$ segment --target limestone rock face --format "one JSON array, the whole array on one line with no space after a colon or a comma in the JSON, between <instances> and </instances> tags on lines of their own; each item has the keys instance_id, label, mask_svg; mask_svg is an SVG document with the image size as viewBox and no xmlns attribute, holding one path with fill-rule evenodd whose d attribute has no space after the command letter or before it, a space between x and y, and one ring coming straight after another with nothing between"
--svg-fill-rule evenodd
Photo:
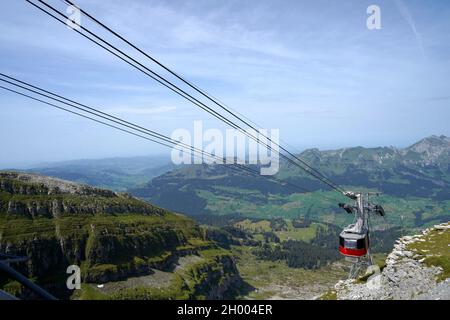
<instances>
[{"instance_id":1,"label":"limestone rock face","mask_svg":"<svg viewBox=\"0 0 450 320\"><path fill-rule=\"evenodd\" d=\"M397 300L424 299L450 299L450 278L448 278L448 270L445 270L450 253L448 249L450 236L450 222L425 229L421 235L405 236L397 240L393 250L386 259L386 265L382 272L369 277L366 283L361 283L356 280L349 280L341 281L335 285L337 299L363 300L376 300L393 299Z\"/></svg>"},{"instance_id":2,"label":"limestone rock face","mask_svg":"<svg viewBox=\"0 0 450 320\"><path fill-rule=\"evenodd\" d=\"M112 191L75 183L61 179L53 178L31 173L9 172L0 172L0 191L4 191L16 194L29 195L60 194L92 195L97 195L105 197L115 197L116 193Z\"/></svg>"},{"instance_id":3,"label":"limestone rock face","mask_svg":"<svg viewBox=\"0 0 450 320\"><path fill-rule=\"evenodd\" d=\"M7 214L26 216L29 218L46 217L55 217L62 214L117 214L130 213L150 215L159 215L164 214L165 210L143 202L125 193L117 193L112 191L79 184L59 179L47 177L35 174L12 172L0 172L0 191L4 196L0 201L2 208L2 212L6 210Z\"/></svg>"}]
</instances>

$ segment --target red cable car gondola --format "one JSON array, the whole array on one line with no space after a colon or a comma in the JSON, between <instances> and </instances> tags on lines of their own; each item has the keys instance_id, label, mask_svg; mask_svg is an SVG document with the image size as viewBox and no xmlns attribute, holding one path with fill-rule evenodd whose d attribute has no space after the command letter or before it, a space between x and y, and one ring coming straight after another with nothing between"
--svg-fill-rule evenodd
<instances>
[{"instance_id":1,"label":"red cable car gondola","mask_svg":"<svg viewBox=\"0 0 450 320\"><path fill-rule=\"evenodd\" d=\"M339 240L339 252L345 256L356 257L360 257L364 256L368 253L369 245L369 239L368 232L358 233L352 233L344 230L340 233Z\"/></svg>"}]
</instances>

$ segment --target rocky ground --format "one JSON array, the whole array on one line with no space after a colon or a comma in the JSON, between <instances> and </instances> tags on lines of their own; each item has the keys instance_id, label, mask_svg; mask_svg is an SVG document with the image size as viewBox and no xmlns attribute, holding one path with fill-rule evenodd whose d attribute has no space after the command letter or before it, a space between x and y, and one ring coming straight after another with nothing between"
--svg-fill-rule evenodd
<instances>
[{"instance_id":1,"label":"rocky ground","mask_svg":"<svg viewBox=\"0 0 450 320\"><path fill-rule=\"evenodd\" d=\"M450 252L449 247L450 223L446 223L424 230L421 235L405 236L397 240L393 250L386 259L386 265L381 272L376 272L365 281L360 280L346 280L338 282L335 287L335 295L337 299L364 300L383 300L387 299L402 300L416 299L429 300L450 299L450 281L447 270Z\"/></svg>"}]
</instances>

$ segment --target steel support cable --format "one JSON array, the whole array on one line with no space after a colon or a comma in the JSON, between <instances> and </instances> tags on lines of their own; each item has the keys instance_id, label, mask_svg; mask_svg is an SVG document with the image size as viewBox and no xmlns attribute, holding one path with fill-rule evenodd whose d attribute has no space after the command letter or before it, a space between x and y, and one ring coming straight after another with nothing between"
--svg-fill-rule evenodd
<instances>
[{"instance_id":1,"label":"steel support cable","mask_svg":"<svg viewBox=\"0 0 450 320\"><path fill-rule=\"evenodd\" d=\"M184 147L193 151L200 152L204 155L207 155L208 157L212 157L212 154L208 154L204 151L194 147L186 144L180 141L172 139L159 133L154 131L130 122L123 119L104 112L100 110L67 98L39 87L7 75L0 72L0 76L2 76L26 86L30 87L37 90L30 89L6 80L0 78L0 81L6 82L13 85L40 95L53 100L63 103L67 104L66 101L68 101L70 106L90 113L94 112L113 119L124 123L125 126L136 130L144 133L148 133L153 136L167 140L173 140L170 142L174 142ZM224 163L224 159L219 157L215 156L215 159L220 161L220 162ZM298 186L298 188L302 189L307 192L312 192L304 188ZM85 110L81 108L87 108L89 111ZM38 90L43 92L46 94L36 91ZM287 183L284 180L283 183ZM66 100L62 101L59 99ZM53 98L57 97L58 99ZM147 131L143 132L142 130ZM80 107L74 106L76 105Z\"/></svg>"},{"instance_id":2,"label":"steel support cable","mask_svg":"<svg viewBox=\"0 0 450 320\"><path fill-rule=\"evenodd\" d=\"M194 97L165 79L156 73L129 56L89 30L79 25L79 27L105 44L117 51L122 55L126 57L147 71L144 71L107 48L100 44L98 42L75 29L72 29L75 31L106 50L150 77L161 84L170 89L215 117L241 132L255 141L259 144L261 144L259 138L252 135L209 107ZM38 6L28 0L25 0L48 15L65 25L68 17L43 1L37 0L59 15L65 18L65 22L59 19L50 13ZM301 166L294 161L281 153L279 154L289 162L300 168L310 174L315 178L340 192L335 186L317 176ZM266 143L262 144L270 150L273 150L271 146ZM158 79L154 79L156 75ZM151 75L148 74L149 71Z\"/></svg>"},{"instance_id":3,"label":"steel support cable","mask_svg":"<svg viewBox=\"0 0 450 320\"><path fill-rule=\"evenodd\" d=\"M26 90L53 100L70 106L77 109L88 113L122 125L132 129L152 136L156 138L166 140L170 140L170 138L151 130L139 127L131 123L118 118L96 109L78 103L72 100L66 99L72 103L65 102L62 100L51 97L49 94L54 94L48 91L45 91L47 94L41 93L35 90L27 88L21 85L16 84L10 81L4 79L0 79L2 81L10 84L20 88ZM41 90L39 87L33 86L19 80L14 80L30 86L36 89ZM65 99L63 96L57 96L60 98ZM7 76L9 79L15 79L11 77ZM5 76L1 72L0 75ZM188 148L192 148L189 145ZM80 107L75 105L80 105ZM138 127L137 129L133 127ZM89 109L85 110L84 108Z\"/></svg>"},{"instance_id":4,"label":"steel support cable","mask_svg":"<svg viewBox=\"0 0 450 320\"><path fill-rule=\"evenodd\" d=\"M22 96L39 102L61 110L74 114L79 116L93 121L107 126L133 135L147 140L170 148L177 147L176 145L172 145L161 142L147 137L125 129L116 126L94 118L82 114L54 104L31 96L9 88L0 85L0 88ZM237 169L233 163L233 165L227 168L233 169ZM182 151L185 149L178 148L178 150ZM198 155L194 155L194 157L196 156Z\"/></svg>"},{"instance_id":5,"label":"steel support cable","mask_svg":"<svg viewBox=\"0 0 450 320\"><path fill-rule=\"evenodd\" d=\"M251 138L258 143L261 144L260 139L241 128L197 99L151 70L112 45L108 42L104 40L82 26L79 27L104 43L146 70L146 71L143 70L124 58L93 39L78 31L80 30L72 29L84 37L93 42L145 74L164 86L178 94L187 100L201 108L205 111ZM282 153L279 154L290 163L302 169L320 181L339 192L343 192L343 190L306 169ZM33 3L29 0L25 0L46 14L65 25L66 21L61 20L49 12ZM43 4L59 15L68 20L68 17L43 1L39 0L39 2ZM273 150L271 146L265 143L263 145L270 150Z\"/></svg>"},{"instance_id":6,"label":"steel support cable","mask_svg":"<svg viewBox=\"0 0 450 320\"><path fill-rule=\"evenodd\" d=\"M7 80L1 79L0 80L1 81L11 84L22 89L26 90L72 107L91 114L124 126L129 128L176 145L180 145L184 147L184 149L177 149L183 151L188 148L192 152L196 152L201 154L201 156L206 156L218 160L224 164L224 159L212 154L209 154L204 151L168 137L143 127L134 124L96 109L66 98L30 84L0 73L0 75L21 83L71 102L70 104L50 96L11 82ZM266 178L270 181L285 185L289 185L293 188L299 189L303 192L312 192L307 189L283 180L267 177ZM259 171L239 164L232 164L231 169L233 165L243 170L251 173L260 177ZM77 104L82 107L74 106L72 103ZM83 108L89 109L87 111ZM203 158L198 157L199 159Z\"/></svg>"},{"instance_id":7,"label":"steel support cable","mask_svg":"<svg viewBox=\"0 0 450 320\"><path fill-rule=\"evenodd\" d=\"M125 130L118 127L79 113L70 110L56 105L40 99L31 96L6 87L0 86L3 89L31 99L68 112L108 126L134 135L148 140L162 145L171 148L175 147L182 142L173 141L169 138L164 139L163 137L155 137L171 144L166 144L156 140L148 138L130 131ZM117 124L125 126L123 123L117 122L106 117L103 117L93 112L88 111L63 102L45 95L44 96L55 101L69 105L72 107L76 108L109 121L116 122ZM12 83L11 82L0 79L0 81L4 81L19 87L26 90L31 91L34 93L42 95L40 93ZM176 149L183 152L186 148L193 149L189 146L182 148ZM130 126L131 129L138 131L138 130ZM144 132L145 134L150 135L150 133ZM193 156L198 156L197 154ZM212 156L213 155L207 155Z\"/></svg>"},{"instance_id":8,"label":"steel support cable","mask_svg":"<svg viewBox=\"0 0 450 320\"><path fill-rule=\"evenodd\" d=\"M69 110L19 92L1 86L1 88L60 109L83 117L120 130L165 146L170 148L182 146L184 148L176 148L181 151L188 149L195 153L218 160L223 163L224 159L212 154L209 154L204 151L168 137L151 130L141 127L117 117L115 117L99 110L79 103L38 87L0 73L0 75L42 91L46 92L48 94L44 94L32 89L11 82L7 80L1 79L0 80L20 88L34 93L64 104L82 111L137 131L169 143L170 145L163 143L161 143L153 139L149 139L140 135L94 119L90 117ZM266 176L263 176L268 180L285 186L289 186L294 189L302 190L302 192L312 192L309 190L286 181L281 180ZM258 171L239 164L234 164L226 167L230 168L242 170L257 176L257 177L261 177ZM48 95L49 94L56 96L60 99L57 99ZM70 103L60 100L61 99L62 99L72 102ZM73 104L77 104L83 107L79 107ZM200 157L193 153L194 156Z\"/></svg>"},{"instance_id":9,"label":"steel support cable","mask_svg":"<svg viewBox=\"0 0 450 320\"><path fill-rule=\"evenodd\" d=\"M82 13L91 20L130 46L168 72L189 86L212 102L231 115L252 129L257 131L256 127L261 127L238 112L227 106L216 98L211 95L166 66L162 63L138 47L94 17L69 0L61 0L61 2L74 6ZM331 184L336 187L335 189L340 192L344 192L345 191L330 179L288 150L276 142L277 146L292 157L320 176ZM270 137L263 135L269 142L274 143ZM236 115L236 113L240 115L240 117ZM241 119L245 117L245 120ZM42 2L44 1L38 0Z\"/></svg>"}]
</instances>

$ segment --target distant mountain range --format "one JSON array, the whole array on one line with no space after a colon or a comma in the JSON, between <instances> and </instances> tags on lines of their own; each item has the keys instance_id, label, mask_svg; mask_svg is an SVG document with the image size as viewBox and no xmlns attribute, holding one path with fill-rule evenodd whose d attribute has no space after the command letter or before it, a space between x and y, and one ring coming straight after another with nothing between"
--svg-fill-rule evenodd
<instances>
[{"instance_id":1,"label":"distant mountain range","mask_svg":"<svg viewBox=\"0 0 450 320\"><path fill-rule=\"evenodd\" d=\"M115 158L77 160L51 163L44 164L23 170L22 171L38 173L44 175L110 189L117 191L124 191L130 188L134 188L175 167L170 161L169 157L157 156L143 156L139 157Z\"/></svg>"},{"instance_id":2,"label":"distant mountain range","mask_svg":"<svg viewBox=\"0 0 450 320\"><path fill-rule=\"evenodd\" d=\"M313 167L324 173L329 178L348 189L369 189L384 192L379 201L387 206L391 223L403 223L409 227L419 226L448 220L450 204L450 138L443 136L430 136L404 149L392 147L366 148L358 147L327 151L312 149L302 152L299 156ZM348 217L340 215L340 209L336 208L336 203L345 199L298 168L282 162L278 177L309 189L314 193L304 195L296 194L290 189L260 177L247 176L236 172L222 165L209 166L203 165L193 165L171 171L153 179L144 187L129 190L137 196L151 201L163 207L192 215L205 214L234 214L250 216L267 217L276 216L291 217L312 215L332 223L342 224L348 222ZM325 194L336 199L335 203L323 199Z\"/></svg>"},{"instance_id":3,"label":"distant mountain range","mask_svg":"<svg viewBox=\"0 0 450 320\"><path fill-rule=\"evenodd\" d=\"M349 186L364 186L370 188L375 188L382 192L395 196L403 197L408 196L427 197L439 200L450 200L450 138L443 136L430 136L404 149L398 149L394 147L365 148L361 147L349 148L327 151L321 151L314 149L304 151L300 157L339 184ZM305 174L289 164L281 175L292 181L301 180Z\"/></svg>"},{"instance_id":4,"label":"distant mountain range","mask_svg":"<svg viewBox=\"0 0 450 320\"><path fill-rule=\"evenodd\" d=\"M347 223L349 216L339 215L340 211L335 205L345 199L295 166L282 161L278 178L294 183L312 191L312 193L302 195L284 186L260 177L249 176L244 173L234 171L223 165L196 165L176 166L170 163L170 159L161 157L136 157L93 160L80 160L43 165L26 171L65 179L118 191L126 191L165 208L195 216L202 214L227 214L263 217L296 217L300 215L309 216L338 224ZM371 148L357 147L323 151L316 149L308 149L301 153L299 157L334 181L348 189L366 189L375 190L385 193L379 200L388 207L390 222L412 227L441 222L448 219L450 204L450 138L445 136L429 136L406 148L385 147ZM323 195L336 201L326 200Z\"/></svg>"}]
</instances>

